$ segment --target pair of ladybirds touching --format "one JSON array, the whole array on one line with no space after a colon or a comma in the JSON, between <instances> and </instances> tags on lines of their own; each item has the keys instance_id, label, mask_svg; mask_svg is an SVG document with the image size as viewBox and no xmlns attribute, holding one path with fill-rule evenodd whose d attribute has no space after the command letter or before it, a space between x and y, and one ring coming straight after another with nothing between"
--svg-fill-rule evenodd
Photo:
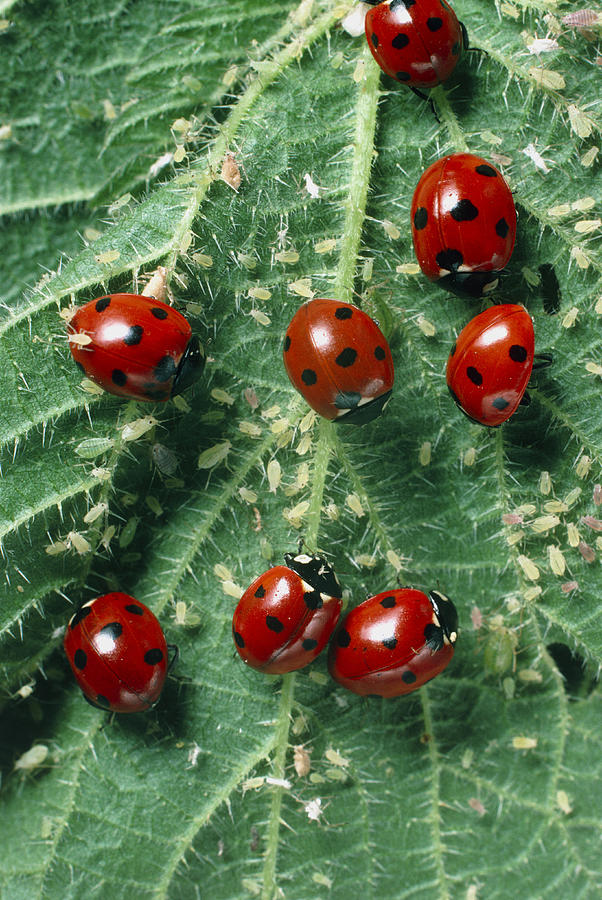
<instances>
[{"instance_id":1,"label":"pair of ladybirds touching","mask_svg":"<svg viewBox=\"0 0 602 900\"><path fill-rule=\"evenodd\" d=\"M162 691L167 673L177 658L178 652L176 647L167 643L158 619L144 604L124 593L114 592L96 598L81 605L69 621L64 638L64 648L73 672L86 700L94 706L110 712L131 713L147 710L156 704ZM168 650L174 652L170 663L168 660Z\"/></svg>"},{"instance_id":2,"label":"pair of ladybirds touching","mask_svg":"<svg viewBox=\"0 0 602 900\"><path fill-rule=\"evenodd\" d=\"M256 578L240 599L233 615L232 629L235 646L243 661L253 668L268 674L283 674L302 668L315 659L331 639L327 666L334 680L355 694L393 697L411 693L441 672L452 659L458 628L457 614L453 603L439 591L430 591L429 595L410 588L397 588L377 594L350 610L337 628L342 605L342 589L332 568L321 556L285 554L285 566L276 566Z\"/></svg>"}]
</instances>

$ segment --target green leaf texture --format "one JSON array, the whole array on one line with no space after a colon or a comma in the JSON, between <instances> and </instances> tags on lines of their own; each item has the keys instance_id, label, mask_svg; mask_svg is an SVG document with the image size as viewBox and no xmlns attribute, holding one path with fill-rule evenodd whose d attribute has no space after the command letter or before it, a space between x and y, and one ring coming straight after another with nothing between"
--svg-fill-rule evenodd
<instances>
[{"instance_id":1,"label":"green leaf texture","mask_svg":"<svg viewBox=\"0 0 602 900\"><path fill-rule=\"evenodd\" d=\"M432 93L435 110L378 71L365 44L339 26L352 1L257 2L56 0L2 5L0 189L3 241L0 322L0 541L4 578L0 593L1 900L98 898L147 900L347 898L358 890L365 898L592 898L600 896L600 695L595 677L602 658L600 579L600 398L602 297L599 26L579 30L560 21L575 5L561 0L457 0L475 51L465 55L451 79ZM333 560L349 606L400 583L446 591L458 605L461 629L454 658L445 673L411 696L390 701L355 697L330 681L323 657L297 674L270 678L245 667L233 650L231 620L237 595L302 538ZM530 404L499 429L486 429L464 420L448 396L444 373L449 347L480 304L447 295L417 272L409 228L411 195L423 169L444 153L468 149L502 166L520 213L517 244L496 300L524 303L535 320L537 351L554 354L554 366L532 378ZM70 356L61 310L108 291L137 290L159 264L166 267L177 307L186 312L210 355L203 379L178 402L152 407L86 391ZM318 421L289 384L281 362L281 338L295 310L311 294L356 302L379 320L391 344L397 374L393 400L373 427L355 428ZM82 701L61 649L63 628L76 603L118 588L150 604L182 656L155 712L111 720ZM238 191L219 178L227 152L233 154L242 174ZM157 423L136 440L125 440L123 427L150 413ZM161 444L177 468L168 475L153 463L152 445ZM530 51L536 38L556 41L538 54Z\"/></svg>"}]
</instances>

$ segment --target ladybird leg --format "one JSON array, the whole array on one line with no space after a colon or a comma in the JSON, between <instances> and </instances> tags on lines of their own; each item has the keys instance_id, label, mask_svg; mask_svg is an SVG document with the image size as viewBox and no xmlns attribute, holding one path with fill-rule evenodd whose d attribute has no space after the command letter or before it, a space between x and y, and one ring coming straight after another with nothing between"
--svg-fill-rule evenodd
<instances>
[{"instance_id":1,"label":"ladybird leg","mask_svg":"<svg viewBox=\"0 0 602 900\"><path fill-rule=\"evenodd\" d=\"M432 98L419 89L415 87L410 86L410 90L417 96L421 99L428 103L435 118L438 123L440 123L440 120L435 108Z\"/></svg>"},{"instance_id":2,"label":"ladybird leg","mask_svg":"<svg viewBox=\"0 0 602 900\"><path fill-rule=\"evenodd\" d=\"M534 355L534 359L532 367L533 370L545 368L553 364L553 355L546 353L539 353Z\"/></svg>"},{"instance_id":3,"label":"ladybird leg","mask_svg":"<svg viewBox=\"0 0 602 900\"><path fill-rule=\"evenodd\" d=\"M168 652L172 652L173 655L168 664L167 670L167 674L169 674L179 658L179 647L174 644L167 644L167 648Z\"/></svg>"}]
</instances>

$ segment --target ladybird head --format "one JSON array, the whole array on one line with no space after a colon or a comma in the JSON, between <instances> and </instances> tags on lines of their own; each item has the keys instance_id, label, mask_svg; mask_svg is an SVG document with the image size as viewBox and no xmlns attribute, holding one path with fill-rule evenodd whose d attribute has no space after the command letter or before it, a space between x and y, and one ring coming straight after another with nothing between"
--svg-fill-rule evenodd
<instances>
[{"instance_id":1,"label":"ladybird head","mask_svg":"<svg viewBox=\"0 0 602 900\"><path fill-rule=\"evenodd\" d=\"M458 628L458 615L454 604L449 598L440 592L432 589L429 593L429 597L435 616L447 642L453 646L457 638Z\"/></svg>"},{"instance_id":2,"label":"ladybird head","mask_svg":"<svg viewBox=\"0 0 602 900\"><path fill-rule=\"evenodd\" d=\"M340 393L335 401L335 406L343 411L333 420L337 424L348 424L361 425L369 423L379 416L390 399L392 394L392 389L370 400L362 400L359 394L344 394Z\"/></svg>"},{"instance_id":3,"label":"ladybird head","mask_svg":"<svg viewBox=\"0 0 602 900\"><path fill-rule=\"evenodd\" d=\"M333 569L324 558L301 553L297 554L287 553L284 557L286 565L297 574L316 591L322 594L340 599L342 595L342 589Z\"/></svg>"},{"instance_id":4,"label":"ladybird head","mask_svg":"<svg viewBox=\"0 0 602 900\"><path fill-rule=\"evenodd\" d=\"M501 272L497 271L479 271L463 272L452 270L438 280L438 284L460 297L470 296L476 299L485 297L498 287Z\"/></svg>"},{"instance_id":5,"label":"ladybird head","mask_svg":"<svg viewBox=\"0 0 602 900\"><path fill-rule=\"evenodd\" d=\"M171 397L179 394L191 385L199 378L203 371L205 364L205 356L203 350L197 337L193 336L190 340L179 364L172 386Z\"/></svg>"}]
</instances>

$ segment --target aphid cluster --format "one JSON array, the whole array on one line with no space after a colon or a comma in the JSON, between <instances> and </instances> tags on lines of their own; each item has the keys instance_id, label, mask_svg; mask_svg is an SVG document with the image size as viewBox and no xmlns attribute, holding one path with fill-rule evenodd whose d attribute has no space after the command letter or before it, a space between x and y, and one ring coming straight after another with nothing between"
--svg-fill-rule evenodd
<instances>
[{"instance_id":1,"label":"aphid cluster","mask_svg":"<svg viewBox=\"0 0 602 900\"><path fill-rule=\"evenodd\" d=\"M341 622L342 589L331 565L323 557L301 553L285 555L285 565L273 567L255 579L239 599L232 621L233 642L243 662L264 673L283 674L309 665L329 643L328 668L336 682L357 694L393 697L412 692L442 671L453 657L459 622L453 602L437 589L427 593L405 586L379 592L350 610ZM488 161L469 153L453 153L435 161L420 177L412 198L410 226L417 263L425 276L451 292L480 299L493 293L514 249L517 221L512 194L500 171ZM203 372L204 354L185 317L157 298L132 294L101 296L77 310L68 323L71 354L88 377L110 393L149 402L165 402L191 385ZM365 425L381 414L393 393L394 367L390 346L377 323L358 307L335 299L315 298L303 303L293 316L284 336L283 362L291 382L315 412L337 424ZM85 603L69 621L64 646L85 698L103 709L125 712L147 709L158 701L168 668L167 645L157 618L142 603L117 592ZM467 322L449 354L446 376L452 398L470 419L488 426L500 426L524 401L535 358L533 321L522 305L494 305ZM373 56L385 73L426 99L424 92L449 78L469 44L467 32L446 0L369 0L364 33ZM153 457L160 471L173 475L178 463L161 444L153 445ZM280 480L280 466L274 460L267 466L270 489ZM298 260L297 251L283 251L275 256L278 261ZM214 388L214 398L228 406L234 399ZM198 467L211 467L216 461L201 456ZM295 293L311 296L300 280ZM256 495L248 491L247 502L256 502ZM430 455L430 442L424 443L425 457Z\"/></svg>"}]
</instances>

